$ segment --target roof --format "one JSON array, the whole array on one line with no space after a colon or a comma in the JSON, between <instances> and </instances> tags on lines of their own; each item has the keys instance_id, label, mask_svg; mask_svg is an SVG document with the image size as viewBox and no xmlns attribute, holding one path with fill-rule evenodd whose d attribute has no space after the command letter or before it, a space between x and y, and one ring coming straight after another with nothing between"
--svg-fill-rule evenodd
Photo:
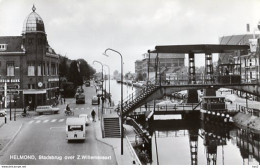
<instances>
[{"instance_id":1,"label":"roof","mask_svg":"<svg viewBox=\"0 0 260 168\"><path fill-rule=\"evenodd\" d=\"M220 37L219 42L220 40L220 44L229 45L237 45L241 44L242 45L249 44L249 39L252 39L253 38L253 34L242 34L240 35L233 35Z\"/></svg>"},{"instance_id":2,"label":"roof","mask_svg":"<svg viewBox=\"0 0 260 168\"><path fill-rule=\"evenodd\" d=\"M23 29L22 33L25 34L23 33L34 32L40 32L45 33L44 23L42 19L35 11L36 9L34 5L33 6L32 11L26 18L23 25Z\"/></svg>"},{"instance_id":3,"label":"roof","mask_svg":"<svg viewBox=\"0 0 260 168\"><path fill-rule=\"evenodd\" d=\"M84 118L77 118L73 117L75 118L67 118L66 123L68 125L76 125L83 124L84 126L85 122Z\"/></svg>"},{"instance_id":4,"label":"roof","mask_svg":"<svg viewBox=\"0 0 260 168\"><path fill-rule=\"evenodd\" d=\"M155 49L156 50L150 51L147 52L154 53L210 53L208 54L217 53L224 53L231 52L237 50L247 50L249 49L249 45L228 45L210 44L197 44L193 45L174 45L160 46L156 46Z\"/></svg>"},{"instance_id":5,"label":"roof","mask_svg":"<svg viewBox=\"0 0 260 168\"><path fill-rule=\"evenodd\" d=\"M20 52L24 51L22 49L22 36L0 36L0 44L7 44L8 46L7 45L7 50L1 52Z\"/></svg>"}]
</instances>

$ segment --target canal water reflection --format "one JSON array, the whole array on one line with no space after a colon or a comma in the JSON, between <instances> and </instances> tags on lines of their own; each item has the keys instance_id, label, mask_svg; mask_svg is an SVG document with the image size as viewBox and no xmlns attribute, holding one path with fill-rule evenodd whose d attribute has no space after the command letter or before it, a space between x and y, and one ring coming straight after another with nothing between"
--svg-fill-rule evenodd
<instances>
[{"instance_id":1,"label":"canal water reflection","mask_svg":"<svg viewBox=\"0 0 260 168\"><path fill-rule=\"evenodd\" d=\"M255 165L259 165L260 155L259 146L260 140L259 135L238 128L231 124L219 123L215 122L209 123L180 120L173 120L171 121L153 121L151 130L152 136L151 152L152 152L152 164L169 165L188 165L192 164L205 165L241 165L246 164Z\"/></svg>"},{"instance_id":2,"label":"canal water reflection","mask_svg":"<svg viewBox=\"0 0 260 168\"><path fill-rule=\"evenodd\" d=\"M235 126L231 123L229 124L211 121L212 122L204 122L196 118L192 119L179 119L163 121L157 120L149 124L149 132L151 136L151 140L150 144L146 144L148 152L151 158L149 164L158 165L190 165L194 164L201 165L257 165L260 163L260 135L252 132L248 130L244 130ZM117 105L121 97L120 85L115 80L111 80L111 87L112 99ZM123 85L124 89L124 98L136 90L134 87ZM108 83L107 85L107 91L108 89Z\"/></svg>"}]
</instances>

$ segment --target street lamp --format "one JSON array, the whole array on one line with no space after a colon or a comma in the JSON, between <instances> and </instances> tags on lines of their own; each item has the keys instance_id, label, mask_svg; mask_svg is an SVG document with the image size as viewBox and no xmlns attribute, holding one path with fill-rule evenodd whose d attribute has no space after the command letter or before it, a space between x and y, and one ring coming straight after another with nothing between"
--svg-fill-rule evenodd
<instances>
[{"instance_id":1,"label":"street lamp","mask_svg":"<svg viewBox=\"0 0 260 168\"><path fill-rule=\"evenodd\" d=\"M111 108L111 99L110 86L110 67L108 65L104 64L102 64L108 68L109 82L109 102Z\"/></svg>"},{"instance_id":2,"label":"street lamp","mask_svg":"<svg viewBox=\"0 0 260 168\"><path fill-rule=\"evenodd\" d=\"M101 78L102 85L102 89L101 98L102 105L101 110L101 119L102 121L103 110L104 104L103 103L103 99L102 101L103 97L103 81L104 83L103 74L103 64L101 62L97 61L93 61L93 65L95 63L99 63L102 67L102 78L101 76L102 80ZM101 123L102 123L102 122L101 121ZM102 134L103 136L103 133Z\"/></svg>"},{"instance_id":3,"label":"street lamp","mask_svg":"<svg viewBox=\"0 0 260 168\"><path fill-rule=\"evenodd\" d=\"M9 96L10 100L9 101L10 105L9 103L10 113L10 122L12 120L12 116L11 103L11 97L12 99L11 95L13 95L12 92L12 90L11 90L13 86L11 85L12 81L11 82L12 78L10 77L12 77L10 74L9 79L9 84L10 82L9 89L10 89L9 93L10 97ZM19 67L14 67L14 72L15 70L15 69L19 69ZM16 120L16 116L14 116L15 121ZM6 89L7 91L7 87L6 85ZM16 111L15 114L13 115L16 115Z\"/></svg>"},{"instance_id":4,"label":"street lamp","mask_svg":"<svg viewBox=\"0 0 260 168\"><path fill-rule=\"evenodd\" d=\"M115 52L120 55L121 59L121 155L123 155L123 136L124 132L123 125L123 58L120 52L117 51L113 49L109 48L107 48L104 53L105 56L109 56L105 53L109 50Z\"/></svg>"}]
</instances>

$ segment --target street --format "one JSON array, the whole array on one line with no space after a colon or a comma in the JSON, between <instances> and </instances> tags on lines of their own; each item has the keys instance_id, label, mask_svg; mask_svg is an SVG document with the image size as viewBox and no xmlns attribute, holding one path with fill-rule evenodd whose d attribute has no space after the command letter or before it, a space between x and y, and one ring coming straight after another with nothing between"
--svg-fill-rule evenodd
<instances>
[{"instance_id":1,"label":"street","mask_svg":"<svg viewBox=\"0 0 260 168\"><path fill-rule=\"evenodd\" d=\"M75 104L75 98L66 98L66 104L59 105L60 110L59 114L35 116L31 118L17 118L17 120L24 120L23 127L17 136L4 152L3 156L0 156L0 163L6 165L29 165L33 164L46 165L44 164L53 165L67 164L71 165L73 164L86 165L113 165L117 164L115 156L112 147L97 140L96 137L96 127L100 129L99 122L91 122L86 128L86 138L84 142L72 142L68 143L66 139L66 133L65 128L66 122L66 118L71 117L78 117L79 114L88 114L89 118L92 110L91 99L96 93L94 86L88 87L83 86L86 98L86 104ZM75 112L74 116L64 116L64 110L67 103L69 103L71 110ZM95 106L97 114L97 106Z\"/></svg>"}]
</instances>

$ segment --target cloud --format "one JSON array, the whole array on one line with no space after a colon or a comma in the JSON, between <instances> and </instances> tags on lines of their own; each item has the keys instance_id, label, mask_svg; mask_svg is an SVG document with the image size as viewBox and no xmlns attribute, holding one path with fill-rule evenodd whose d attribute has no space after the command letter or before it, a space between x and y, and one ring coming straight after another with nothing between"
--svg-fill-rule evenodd
<instances>
[{"instance_id":1,"label":"cloud","mask_svg":"<svg viewBox=\"0 0 260 168\"><path fill-rule=\"evenodd\" d=\"M5 26L0 26L0 35L20 35L22 30L22 25L25 18L31 11L32 4L36 5L36 11L42 18L44 22L48 40L57 53L66 54L70 59L83 58L90 62L94 60L104 61L115 69L120 69L119 57L115 54L108 58L104 58L102 54L106 48L110 47L119 51L123 54L125 62L125 72L130 71L134 72L134 60L142 58L142 54L158 45L191 44L218 43L219 36L237 34L241 34L246 32L246 24L250 23L252 27L256 26L260 15L260 1L256 0L250 0L246 1L242 0L172 0L128 0L123 1L117 0L47 0L43 1L39 0L0 0L0 23ZM203 64L204 58L195 65Z\"/></svg>"}]
</instances>

